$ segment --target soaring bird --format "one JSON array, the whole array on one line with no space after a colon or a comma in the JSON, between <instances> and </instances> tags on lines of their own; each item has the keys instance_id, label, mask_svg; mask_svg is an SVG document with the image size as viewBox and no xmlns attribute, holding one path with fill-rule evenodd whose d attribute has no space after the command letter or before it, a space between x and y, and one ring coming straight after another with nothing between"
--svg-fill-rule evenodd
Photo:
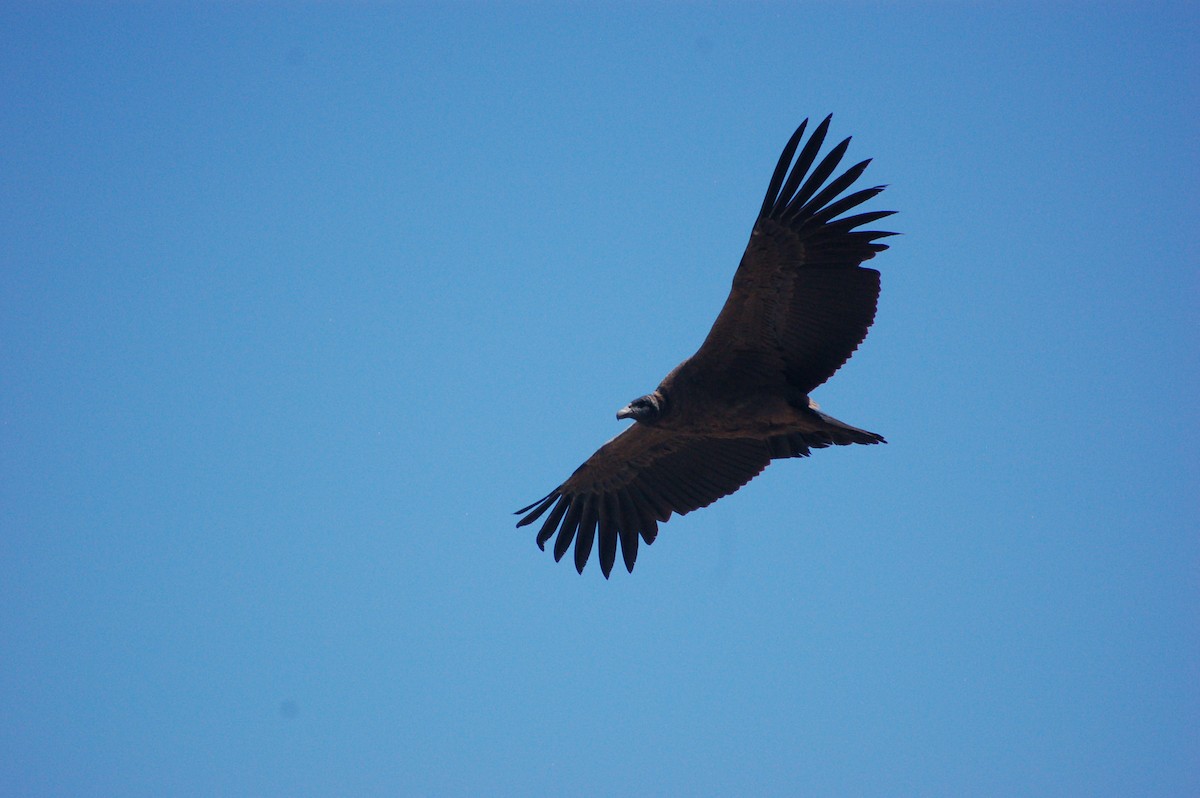
<instances>
[{"instance_id":1,"label":"soaring bird","mask_svg":"<svg viewBox=\"0 0 1200 798\"><path fill-rule=\"evenodd\" d=\"M672 370L652 392L634 400L617 412L617 419L633 419L634 423L599 449L547 496L520 510L518 528L532 523L548 512L535 541L541 549L554 536L553 554L559 561L574 543L574 563L581 574L598 537L599 564L606 579L611 573L619 543L624 565L632 573L641 540L651 545L662 521L706 506L744 486L775 459L809 456L811 449L837 445L885 443L881 435L848 425L822 412L808 396L846 362L866 336L875 316L880 287L879 272L860 265L888 247L877 241L895 233L857 229L895 213L881 210L842 216L882 192L880 185L841 196L864 172L870 160L858 162L830 181L850 143L847 137L816 162L832 117L825 117L800 149L808 119L799 126L783 149L724 306L699 350Z\"/></svg>"}]
</instances>

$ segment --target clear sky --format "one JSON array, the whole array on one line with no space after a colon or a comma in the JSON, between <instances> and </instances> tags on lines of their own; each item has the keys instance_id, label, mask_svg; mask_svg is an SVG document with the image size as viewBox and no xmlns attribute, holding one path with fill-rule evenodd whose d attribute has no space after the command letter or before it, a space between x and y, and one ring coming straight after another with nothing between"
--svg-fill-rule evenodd
<instances>
[{"instance_id":1,"label":"clear sky","mask_svg":"<svg viewBox=\"0 0 1200 798\"><path fill-rule=\"evenodd\" d=\"M1200 12L1195 4L854 4L556 6L311 4L6 5L0 18L0 788L2 796L764 795L1193 796L1200 794L1200 282L1199 277ZM895 209L878 319L862 349L815 397L830 414L887 436L889 445L817 451L811 459L778 462L737 494L664 526L632 575L553 563L511 513L551 489L622 425L613 414L696 349L721 306L780 149L801 119L833 113L832 139L854 135L848 162L874 157L862 185L890 184L872 207Z\"/></svg>"}]
</instances>

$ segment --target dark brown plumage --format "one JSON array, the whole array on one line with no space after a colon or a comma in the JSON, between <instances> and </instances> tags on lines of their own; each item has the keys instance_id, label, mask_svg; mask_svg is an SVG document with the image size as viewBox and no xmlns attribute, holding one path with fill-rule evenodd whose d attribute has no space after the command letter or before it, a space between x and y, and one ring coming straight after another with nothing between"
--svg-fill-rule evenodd
<instances>
[{"instance_id":1,"label":"dark brown plumage","mask_svg":"<svg viewBox=\"0 0 1200 798\"><path fill-rule=\"evenodd\" d=\"M880 435L852 427L822 413L807 395L834 374L860 345L873 321L880 287L879 273L860 264L888 247L877 241L894 233L856 229L894 213L879 211L840 216L883 191L882 185L841 196L864 171L870 160L859 162L831 181L851 139L847 138L816 161L830 123L827 116L796 155L808 121L801 124L783 149L724 307L699 350L669 373L656 390L618 411L617 418L633 418L636 423L600 448L551 494L521 510L520 528L548 513L536 538L540 548L554 536L554 557L559 561L574 543L574 564L581 574L598 537L601 569L608 578L619 546L626 568L632 572L640 540L653 543L660 522L705 506L741 488L774 459L807 456L814 447L885 442Z\"/></svg>"}]
</instances>

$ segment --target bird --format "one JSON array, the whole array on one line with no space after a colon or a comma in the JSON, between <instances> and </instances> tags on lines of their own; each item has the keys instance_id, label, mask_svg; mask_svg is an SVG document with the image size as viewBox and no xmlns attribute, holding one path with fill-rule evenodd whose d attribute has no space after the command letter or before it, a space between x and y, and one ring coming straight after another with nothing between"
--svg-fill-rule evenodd
<instances>
[{"instance_id":1,"label":"bird","mask_svg":"<svg viewBox=\"0 0 1200 798\"><path fill-rule=\"evenodd\" d=\"M833 115L819 123L801 147L809 120L800 123L781 153L724 306L698 350L668 373L656 389L619 409L617 420L632 419L634 423L602 446L549 494L516 512L518 529L547 515L535 539L541 550L553 536L553 556L559 562L574 543L575 570L582 574L597 541L601 572L608 579L619 547L626 570L632 573L641 542L653 544L660 523L703 507L740 489L774 460L809 456L811 450L836 445L887 443L881 435L854 427L825 414L809 394L829 379L860 346L875 318L880 290L880 273L861 264L889 247L879 241L897 233L858 229L896 213L882 210L843 215L883 192L884 184L844 194L865 171L871 159L858 162L831 180L852 140L846 137L817 161Z\"/></svg>"}]
</instances>

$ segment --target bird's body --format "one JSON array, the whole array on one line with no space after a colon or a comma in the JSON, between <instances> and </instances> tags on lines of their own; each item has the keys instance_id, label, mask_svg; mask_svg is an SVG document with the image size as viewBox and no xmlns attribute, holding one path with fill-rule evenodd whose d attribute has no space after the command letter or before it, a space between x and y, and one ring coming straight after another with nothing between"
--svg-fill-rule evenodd
<instances>
[{"instance_id":1,"label":"bird's body","mask_svg":"<svg viewBox=\"0 0 1200 798\"><path fill-rule=\"evenodd\" d=\"M859 265L887 246L875 242L891 233L854 229L892 213L884 211L838 216L881 192L881 185L839 198L870 163L863 161L826 184L848 146L849 138L834 147L809 174L830 122L826 117L789 168L808 121L801 125L784 149L724 307L698 351L666 375L656 390L619 411L618 418L633 418L635 423L603 446L548 496L517 512L526 513L517 526L530 524L549 511L536 540L541 547L555 534L554 558L560 559L575 542L575 566L581 573L598 534L601 571L609 576L619 542L626 568L632 572L640 538L649 545L657 534L657 523L706 505L740 488L775 459L808 455L811 448L884 442L882 436L846 425L821 412L808 396L846 361L862 341L874 318L880 285L878 272Z\"/></svg>"}]
</instances>

